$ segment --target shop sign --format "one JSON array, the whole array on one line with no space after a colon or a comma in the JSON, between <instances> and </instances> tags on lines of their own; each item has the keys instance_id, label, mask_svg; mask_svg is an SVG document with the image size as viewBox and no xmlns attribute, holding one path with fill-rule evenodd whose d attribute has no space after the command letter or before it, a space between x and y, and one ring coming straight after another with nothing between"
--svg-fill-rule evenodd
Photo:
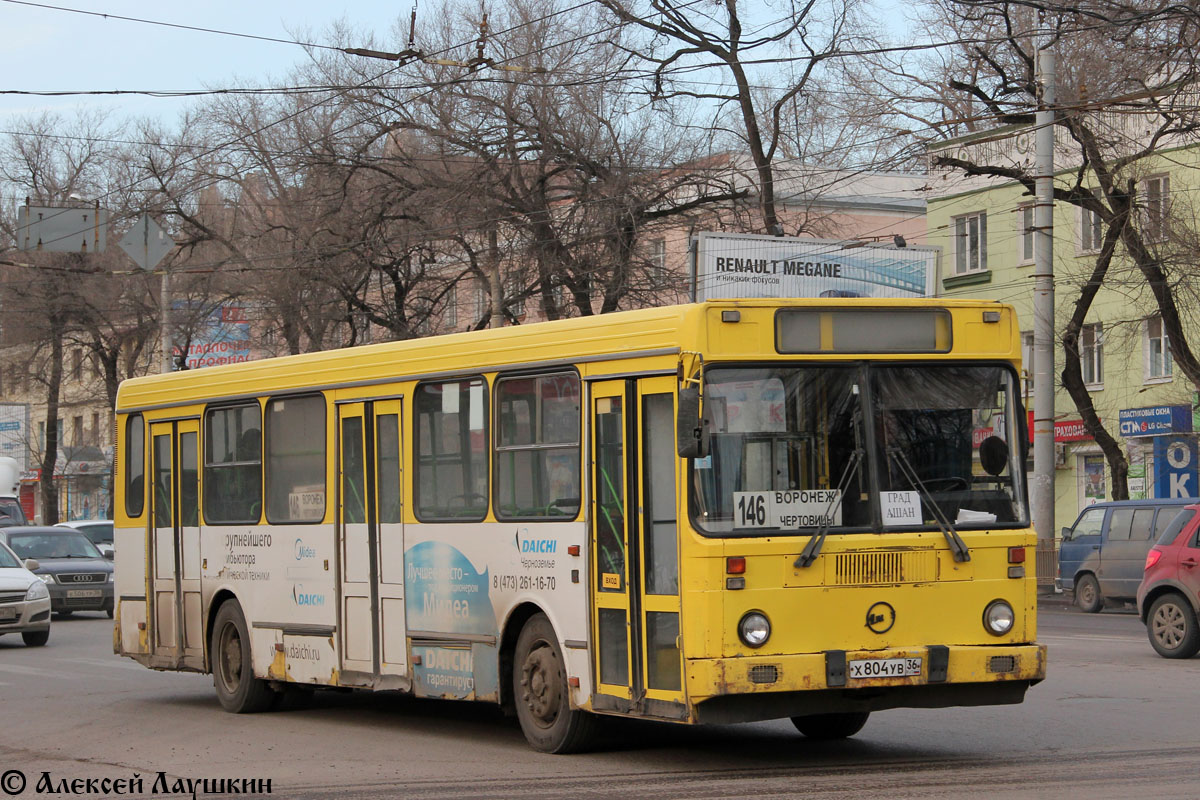
<instances>
[{"instance_id":1,"label":"shop sign","mask_svg":"<svg viewBox=\"0 0 1200 800\"><path fill-rule=\"evenodd\" d=\"M1192 416L1190 406L1184 405L1123 409L1119 411L1120 434L1124 437L1136 437L1188 432L1192 431Z\"/></svg>"},{"instance_id":2,"label":"shop sign","mask_svg":"<svg viewBox=\"0 0 1200 800\"><path fill-rule=\"evenodd\" d=\"M1197 445L1195 437L1159 437L1154 440L1155 496L1161 498L1185 498L1197 496Z\"/></svg>"}]
</instances>

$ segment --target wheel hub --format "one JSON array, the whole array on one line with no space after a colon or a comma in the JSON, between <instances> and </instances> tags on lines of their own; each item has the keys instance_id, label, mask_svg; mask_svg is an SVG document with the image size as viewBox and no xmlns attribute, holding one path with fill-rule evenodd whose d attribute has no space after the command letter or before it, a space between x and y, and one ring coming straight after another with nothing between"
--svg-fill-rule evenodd
<instances>
[{"instance_id":1,"label":"wheel hub","mask_svg":"<svg viewBox=\"0 0 1200 800\"><path fill-rule=\"evenodd\" d=\"M1172 649L1178 647L1185 635L1183 615L1179 608L1170 604L1159 606L1153 618L1153 631L1156 638L1165 647Z\"/></svg>"},{"instance_id":2,"label":"wheel hub","mask_svg":"<svg viewBox=\"0 0 1200 800\"><path fill-rule=\"evenodd\" d=\"M561 699L561 689L553 654L546 646L531 652L526 659L523 670L524 701L533 718L540 724L547 726L553 724L557 717Z\"/></svg>"}]
</instances>

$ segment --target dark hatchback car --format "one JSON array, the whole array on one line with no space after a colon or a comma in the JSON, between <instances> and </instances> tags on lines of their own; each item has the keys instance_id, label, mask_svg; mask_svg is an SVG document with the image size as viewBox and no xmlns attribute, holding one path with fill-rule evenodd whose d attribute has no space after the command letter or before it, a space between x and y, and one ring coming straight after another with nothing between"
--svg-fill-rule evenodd
<instances>
[{"instance_id":1,"label":"dark hatchback car","mask_svg":"<svg viewBox=\"0 0 1200 800\"><path fill-rule=\"evenodd\" d=\"M1146 627L1151 646L1162 656L1168 658L1189 658L1200 651L1200 629L1196 617L1200 609L1200 504L1187 507L1162 534L1147 554L1144 575L1137 591L1137 602L1140 616Z\"/></svg>"},{"instance_id":2,"label":"dark hatchback car","mask_svg":"<svg viewBox=\"0 0 1200 800\"><path fill-rule=\"evenodd\" d=\"M33 558L40 563L35 572L46 584L51 596L52 611L62 616L67 616L76 611L104 611L112 618L114 605L113 566L86 536L76 531L59 527L18 526L0 529L0 539L23 559Z\"/></svg>"}]
</instances>

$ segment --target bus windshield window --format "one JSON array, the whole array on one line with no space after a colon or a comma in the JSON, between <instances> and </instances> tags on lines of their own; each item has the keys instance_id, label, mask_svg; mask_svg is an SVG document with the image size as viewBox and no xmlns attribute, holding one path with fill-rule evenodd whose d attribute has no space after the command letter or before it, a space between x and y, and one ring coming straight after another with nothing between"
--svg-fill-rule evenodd
<instances>
[{"instance_id":1,"label":"bus windshield window","mask_svg":"<svg viewBox=\"0 0 1200 800\"><path fill-rule=\"evenodd\" d=\"M703 404L712 434L710 456L693 461L698 521L710 533L780 528L789 529L869 525L871 518L869 503L863 502L865 467L862 458L863 433L859 367L798 367L707 370Z\"/></svg>"},{"instance_id":2,"label":"bus windshield window","mask_svg":"<svg viewBox=\"0 0 1200 800\"><path fill-rule=\"evenodd\" d=\"M708 533L746 535L758 530L794 532L897 530L919 526L936 529L938 515L958 527L1026 524L1022 461L1025 448L1009 446L1018 440L1018 400L1012 371L1001 365L925 364L855 364L742 368L710 367L705 373L703 408L712 435L709 456L692 460L693 507L698 525Z\"/></svg>"},{"instance_id":3,"label":"bus windshield window","mask_svg":"<svg viewBox=\"0 0 1200 800\"><path fill-rule=\"evenodd\" d=\"M884 498L883 526L926 524L934 519L929 504L934 502L947 519L957 527L974 527L1025 521L1024 491L1013 477L1023 475L1020 460L1024 448L1008 446L1017 440L1015 384L1011 371L998 366L949 364L881 367L872 370L876 436L881 456L878 461Z\"/></svg>"}]
</instances>

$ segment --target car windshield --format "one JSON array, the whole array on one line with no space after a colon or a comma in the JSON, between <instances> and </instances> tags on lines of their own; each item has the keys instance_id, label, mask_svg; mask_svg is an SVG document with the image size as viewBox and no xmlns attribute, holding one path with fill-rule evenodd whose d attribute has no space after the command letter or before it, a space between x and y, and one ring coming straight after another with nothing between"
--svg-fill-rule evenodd
<instances>
[{"instance_id":1,"label":"car windshield","mask_svg":"<svg viewBox=\"0 0 1200 800\"><path fill-rule=\"evenodd\" d=\"M812 532L819 528L864 531L937 526L939 517L960 528L1026 525L1028 518L1021 460L1025 448L1008 446L1021 437L1014 373L1004 365L954 364L871 364L735 368L711 367L705 371L704 411L712 436L709 456L692 460L692 507L700 528L711 533L739 535L761 530Z\"/></svg>"},{"instance_id":2,"label":"car windshield","mask_svg":"<svg viewBox=\"0 0 1200 800\"><path fill-rule=\"evenodd\" d=\"M94 545L83 535L78 533L64 532L63 534L9 533L8 544L20 557L38 559L102 557Z\"/></svg>"},{"instance_id":3,"label":"car windshield","mask_svg":"<svg viewBox=\"0 0 1200 800\"><path fill-rule=\"evenodd\" d=\"M113 541L113 524L98 523L80 526L77 528L82 532L94 543L99 544L111 544Z\"/></svg>"},{"instance_id":4,"label":"car windshield","mask_svg":"<svg viewBox=\"0 0 1200 800\"><path fill-rule=\"evenodd\" d=\"M19 559L6 547L0 545L0 568L7 568L22 567L23 565Z\"/></svg>"},{"instance_id":5,"label":"car windshield","mask_svg":"<svg viewBox=\"0 0 1200 800\"><path fill-rule=\"evenodd\" d=\"M0 498L0 527L4 526L25 525L27 522L20 504L15 499L7 498Z\"/></svg>"}]
</instances>

